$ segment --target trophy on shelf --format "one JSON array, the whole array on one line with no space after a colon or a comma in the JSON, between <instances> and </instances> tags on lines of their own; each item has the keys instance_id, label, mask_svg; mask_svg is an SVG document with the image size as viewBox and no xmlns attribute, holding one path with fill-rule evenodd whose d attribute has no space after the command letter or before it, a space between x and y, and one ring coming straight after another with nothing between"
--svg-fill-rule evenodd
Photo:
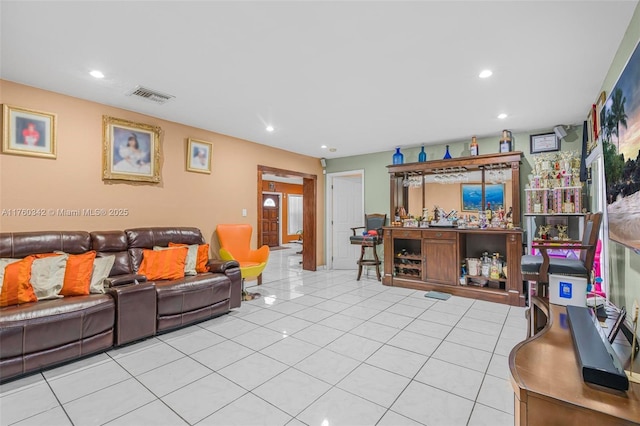
<instances>
[{"instance_id":1,"label":"trophy on shelf","mask_svg":"<svg viewBox=\"0 0 640 426\"><path fill-rule=\"evenodd\" d=\"M539 229L538 230L539 239L543 240L547 240L548 239L548 235L551 227L550 225L540 225Z\"/></svg>"},{"instance_id":2,"label":"trophy on shelf","mask_svg":"<svg viewBox=\"0 0 640 426\"><path fill-rule=\"evenodd\" d=\"M558 239L564 241L569 240L568 233L567 235L567 230L568 226L566 225L560 225L559 223L556 227L558 231Z\"/></svg>"}]
</instances>

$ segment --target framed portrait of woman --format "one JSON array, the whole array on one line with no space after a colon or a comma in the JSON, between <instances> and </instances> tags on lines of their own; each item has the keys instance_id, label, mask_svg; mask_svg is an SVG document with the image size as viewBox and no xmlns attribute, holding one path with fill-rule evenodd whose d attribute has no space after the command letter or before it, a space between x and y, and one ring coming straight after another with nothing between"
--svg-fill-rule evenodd
<instances>
[{"instance_id":1,"label":"framed portrait of woman","mask_svg":"<svg viewBox=\"0 0 640 426\"><path fill-rule=\"evenodd\" d=\"M56 114L39 111L7 105L5 103L3 110L2 152L6 154L10 154L39 157L56 159Z\"/></svg>"},{"instance_id":2,"label":"framed portrait of woman","mask_svg":"<svg viewBox=\"0 0 640 426\"><path fill-rule=\"evenodd\" d=\"M186 168L187 171L210 174L212 170L211 166L212 154L212 143L190 138L188 138L187 143Z\"/></svg>"},{"instance_id":3,"label":"framed portrait of woman","mask_svg":"<svg viewBox=\"0 0 640 426\"><path fill-rule=\"evenodd\" d=\"M103 180L123 180L156 183L160 182L160 173L159 169L160 159L159 140L161 127L138 123L103 115Z\"/></svg>"}]
</instances>

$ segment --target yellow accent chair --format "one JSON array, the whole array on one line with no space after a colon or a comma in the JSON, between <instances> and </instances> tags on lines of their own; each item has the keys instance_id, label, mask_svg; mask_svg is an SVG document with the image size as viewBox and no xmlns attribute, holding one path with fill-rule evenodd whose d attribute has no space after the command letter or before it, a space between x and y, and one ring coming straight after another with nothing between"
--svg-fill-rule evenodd
<instances>
[{"instance_id":1,"label":"yellow accent chair","mask_svg":"<svg viewBox=\"0 0 640 426\"><path fill-rule=\"evenodd\" d=\"M262 273L266 266L269 256L269 248L266 244L256 250L251 250L251 242L252 226L248 224L218 224L216 230L220 245L219 253L222 260L235 260L239 262L243 284L243 293L245 279L250 279L257 278L258 285L262 285Z\"/></svg>"}]
</instances>

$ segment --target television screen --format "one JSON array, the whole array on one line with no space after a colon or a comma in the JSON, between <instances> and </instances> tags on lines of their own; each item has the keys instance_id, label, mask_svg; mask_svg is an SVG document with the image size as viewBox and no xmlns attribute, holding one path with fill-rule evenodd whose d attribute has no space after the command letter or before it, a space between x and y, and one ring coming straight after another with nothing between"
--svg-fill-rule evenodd
<instances>
[{"instance_id":1,"label":"television screen","mask_svg":"<svg viewBox=\"0 0 640 426\"><path fill-rule=\"evenodd\" d=\"M609 238L639 252L640 248L640 78L640 43L636 47L601 111L600 116L601 132L600 136L604 157Z\"/></svg>"}]
</instances>

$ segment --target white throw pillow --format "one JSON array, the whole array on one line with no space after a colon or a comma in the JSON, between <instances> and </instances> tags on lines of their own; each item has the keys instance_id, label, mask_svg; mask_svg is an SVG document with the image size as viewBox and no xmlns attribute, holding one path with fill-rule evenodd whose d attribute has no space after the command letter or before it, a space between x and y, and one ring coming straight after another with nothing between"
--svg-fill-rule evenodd
<instances>
[{"instance_id":1,"label":"white throw pillow","mask_svg":"<svg viewBox=\"0 0 640 426\"><path fill-rule=\"evenodd\" d=\"M115 262L115 255L109 255L111 256L100 257L96 257L94 261L92 274L90 286L90 293L95 294L101 294L105 293L104 284L104 280L108 277L113 266Z\"/></svg>"},{"instance_id":2,"label":"white throw pillow","mask_svg":"<svg viewBox=\"0 0 640 426\"><path fill-rule=\"evenodd\" d=\"M185 266L184 270L185 276L192 276L197 275L196 266L197 264L198 246L197 244L195 245L187 245L188 250L185 262ZM153 249L155 251L172 249L181 248L180 246L168 247L154 246Z\"/></svg>"},{"instance_id":3,"label":"white throw pillow","mask_svg":"<svg viewBox=\"0 0 640 426\"><path fill-rule=\"evenodd\" d=\"M34 260L31 269L31 277L30 282L38 300L54 299L62 297L59 294L63 286L68 255L64 254Z\"/></svg>"},{"instance_id":4,"label":"white throw pillow","mask_svg":"<svg viewBox=\"0 0 640 426\"><path fill-rule=\"evenodd\" d=\"M0 293L1 291L4 279L5 267L10 264L21 260L22 259L4 258L0 258Z\"/></svg>"}]
</instances>

